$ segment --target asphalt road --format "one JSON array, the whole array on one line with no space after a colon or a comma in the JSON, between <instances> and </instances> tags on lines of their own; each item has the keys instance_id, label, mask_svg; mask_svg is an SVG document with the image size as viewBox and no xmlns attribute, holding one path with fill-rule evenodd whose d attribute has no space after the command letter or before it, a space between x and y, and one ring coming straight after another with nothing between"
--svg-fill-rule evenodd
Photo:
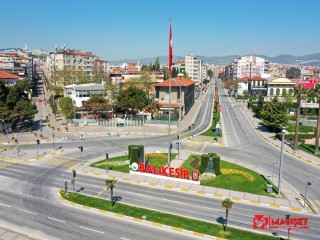
<instances>
[{"instance_id":1,"label":"asphalt road","mask_svg":"<svg viewBox=\"0 0 320 240\"><path fill-rule=\"evenodd\" d=\"M159 230L153 227L130 224L138 231L132 230L117 219L110 218L87 212L81 209L70 208L56 202L56 190L64 186L64 181L70 179L71 173L60 166L42 165L41 163L32 165L23 165L17 163L0 170L2 186L0 197L0 208L1 222L9 223L44 236L49 239L107 239L99 231L113 239L125 238L132 239L142 239L141 232L148 235L148 239L188 239L176 233ZM237 105L228 103L226 96L221 96L223 120L223 130L228 147L207 146L206 151L213 151L225 156L256 164L271 171L273 161L279 158L280 151L267 143L260 138ZM121 196L123 202L140 205L187 216L215 222L225 215L220 206L221 200L190 195L181 193L162 190L126 184L118 182L115 194ZM105 140L94 140L76 141L56 143L57 147L61 146L66 151L60 155L67 159L80 159L80 153L78 146L84 146L83 159L87 160L104 155L107 151L110 155L127 149L128 144L138 144L143 142L142 136L128 138L115 137ZM316 180L312 181L315 187L309 191L310 196L320 197L316 191L319 178L317 170L295 158L285 155L284 179L296 188L299 192L303 192L305 179L312 175ZM230 225L238 226L250 229L252 225L252 215L261 213L276 216L284 216L284 211L243 204L235 204L230 214ZM195 122L194 133L205 129L211 117L213 98L212 100L213 86L207 92L204 103ZM309 214L311 229L293 232L294 237L302 239L316 239L320 234L318 229L319 218ZM78 183L85 187L85 192L92 192L102 191L103 181L88 177L79 177ZM146 141L146 147L157 147L165 150L167 146L167 136L161 137L148 137ZM38 150L42 153L52 151L52 144L41 144ZM35 145L22 145L21 152L35 149ZM108 193L103 193L102 196L108 197ZM176 136L172 136L172 141L176 140ZM51 217L65 222L55 221ZM296 213L290 215L301 215Z\"/></svg>"}]
</instances>

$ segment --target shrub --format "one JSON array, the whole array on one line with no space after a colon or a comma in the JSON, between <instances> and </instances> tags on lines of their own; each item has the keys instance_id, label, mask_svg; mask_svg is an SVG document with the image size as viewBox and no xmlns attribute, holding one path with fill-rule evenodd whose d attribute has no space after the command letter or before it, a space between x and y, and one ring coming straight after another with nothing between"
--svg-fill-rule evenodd
<instances>
[{"instance_id":1,"label":"shrub","mask_svg":"<svg viewBox=\"0 0 320 240\"><path fill-rule=\"evenodd\" d=\"M202 175L204 172L205 172L208 165L209 159L209 155L207 154L202 154L201 157L201 161L200 168L199 170Z\"/></svg>"},{"instance_id":2,"label":"shrub","mask_svg":"<svg viewBox=\"0 0 320 240\"><path fill-rule=\"evenodd\" d=\"M132 164L134 162L138 163L139 159L140 151L139 147L135 146L133 146L129 149L131 149L130 158L130 164Z\"/></svg>"},{"instance_id":3,"label":"shrub","mask_svg":"<svg viewBox=\"0 0 320 240\"><path fill-rule=\"evenodd\" d=\"M135 145L128 145L128 159L131 159L131 148L137 146Z\"/></svg>"},{"instance_id":4,"label":"shrub","mask_svg":"<svg viewBox=\"0 0 320 240\"><path fill-rule=\"evenodd\" d=\"M220 156L219 156L215 154L215 155L212 156L213 160L213 167L215 171L215 173L217 176L221 174L220 165Z\"/></svg>"}]
</instances>

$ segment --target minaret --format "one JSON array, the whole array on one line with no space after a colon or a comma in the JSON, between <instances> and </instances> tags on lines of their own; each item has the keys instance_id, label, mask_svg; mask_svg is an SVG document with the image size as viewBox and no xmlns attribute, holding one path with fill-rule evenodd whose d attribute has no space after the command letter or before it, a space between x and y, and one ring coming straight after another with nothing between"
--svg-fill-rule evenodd
<instances>
[{"instance_id":1,"label":"minaret","mask_svg":"<svg viewBox=\"0 0 320 240\"><path fill-rule=\"evenodd\" d=\"M140 70L140 60L138 55L138 63L137 68L139 72Z\"/></svg>"}]
</instances>

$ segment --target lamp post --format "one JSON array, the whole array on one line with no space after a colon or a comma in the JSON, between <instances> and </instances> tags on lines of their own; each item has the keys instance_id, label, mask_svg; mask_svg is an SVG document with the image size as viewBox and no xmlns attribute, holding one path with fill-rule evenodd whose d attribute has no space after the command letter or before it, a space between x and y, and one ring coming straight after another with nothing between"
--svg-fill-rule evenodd
<instances>
[{"instance_id":1,"label":"lamp post","mask_svg":"<svg viewBox=\"0 0 320 240\"><path fill-rule=\"evenodd\" d=\"M55 144L54 140L55 136L54 132L55 128L53 126L52 128L53 130L52 134L53 148L55 151Z\"/></svg>"},{"instance_id":2,"label":"lamp post","mask_svg":"<svg viewBox=\"0 0 320 240\"><path fill-rule=\"evenodd\" d=\"M289 223L290 215L289 214L284 216L286 217L286 218ZM288 228L288 239L290 239L290 228Z\"/></svg>"},{"instance_id":3,"label":"lamp post","mask_svg":"<svg viewBox=\"0 0 320 240\"><path fill-rule=\"evenodd\" d=\"M279 173L278 186L278 197L280 196L281 188L282 172L283 162L283 158L284 142L284 136L287 131L283 128L281 132L282 136L281 148L280 159Z\"/></svg>"},{"instance_id":4,"label":"lamp post","mask_svg":"<svg viewBox=\"0 0 320 240\"><path fill-rule=\"evenodd\" d=\"M274 169L275 165L278 165L278 162L273 162L273 166L272 175L272 183L273 183Z\"/></svg>"},{"instance_id":5,"label":"lamp post","mask_svg":"<svg viewBox=\"0 0 320 240\"><path fill-rule=\"evenodd\" d=\"M145 119L144 110L143 108L143 144L144 148L143 157L144 166L146 164L145 159L145 121L144 117Z\"/></svg>"},{"instance_id":6,"label":"lamp post","mask_svg":"<svg viewBox=\"0 0 320 240\"><path fill-rule=\"evenodd\" d=\"M178 159L180 160L181 142L181 131L180 126L182 118L181 107L182 107L181 100L181 78L183 75L184 74L180 73L177 75L180 79L179 88L179 114L178 131Z\"/></svg>"},{"instance_id":7,"label":"lamp post","mask_svg":"<svg viewBox=\"0 0 320 240\"><path fill-rule=\"evenodd\" d=\"M304 199L304 208L305 208L307 197L307 187L311 185L312 185L312 183L307 181L306 184L305 192Z\"/></svg>"},{"instance_id":8,"label":"lamp post","mask_svg":"<svg viewBox=\"0 0 320 240\"><path fill-rule=\"evenodd\" d=\"M171 160L171 149L172 145L171 140L171 75L170 73L169 88L169 109L168 113L169 111L168 122L168 166L170 166Z\"/></svg>"}]
</instances>

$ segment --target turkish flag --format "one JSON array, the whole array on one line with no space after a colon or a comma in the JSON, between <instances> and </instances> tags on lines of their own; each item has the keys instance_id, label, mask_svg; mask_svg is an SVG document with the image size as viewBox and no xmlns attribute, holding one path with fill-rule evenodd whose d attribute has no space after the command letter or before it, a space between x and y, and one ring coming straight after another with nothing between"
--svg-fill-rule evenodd
<instances>
[{"instance_id":1,"label":"turkish flag","mask_svg":"<svg viewBox=\"0 0 320 240\"><path fill-rule=\"evenodd\" d=\"M173 53L172 48L172 30L171 23L170 21L170 26L169 41L169 72L171 76L172 70L172 51Z\"/></svg>"}]
</instances>

